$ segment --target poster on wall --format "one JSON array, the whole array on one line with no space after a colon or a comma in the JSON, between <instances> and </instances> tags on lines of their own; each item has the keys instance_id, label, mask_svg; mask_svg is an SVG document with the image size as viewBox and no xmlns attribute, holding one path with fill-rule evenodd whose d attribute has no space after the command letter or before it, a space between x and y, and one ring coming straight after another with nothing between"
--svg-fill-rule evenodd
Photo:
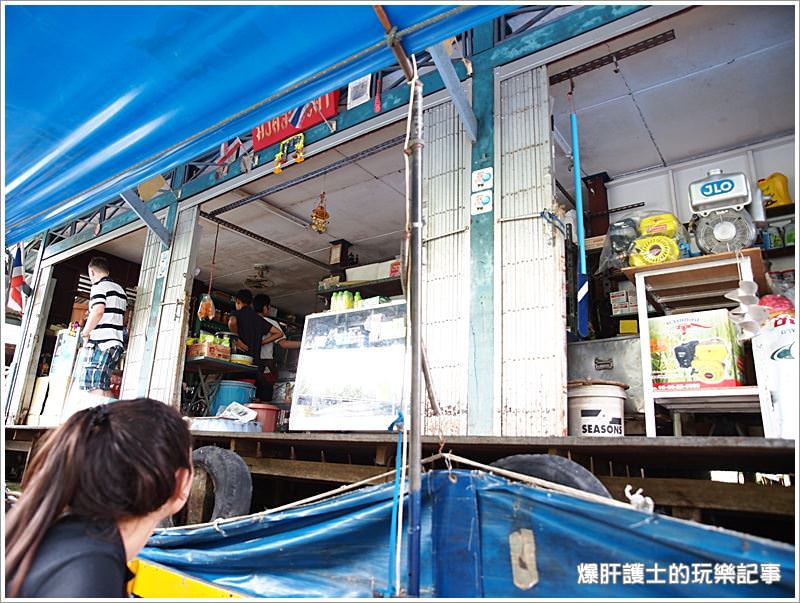
<instances>
[{"instance_id":1,"label":"poster on wall","mask_svg":"<svg viewBox=\"0 0 800 603\"><path fill-rule=\"evenodd\" d=\"M355 107L370 101L371 80L372 78L371 74L368 74L352 82L348 85L347 106L347 110L350 110Z\"/></svg>"},{"instance_id":2,"label":"poster on wall","mask_svg":"<svg viewBox=\"0 0 800 603\"><path fill-rule=\"evenodd\" d=\"M400 408L406 409L407 376L406 339L406 301L400 300L368 308L320 313L307 316L298 364L289 423L290 431L386 431L397 416Z\"/></svg>"}]
</instances>

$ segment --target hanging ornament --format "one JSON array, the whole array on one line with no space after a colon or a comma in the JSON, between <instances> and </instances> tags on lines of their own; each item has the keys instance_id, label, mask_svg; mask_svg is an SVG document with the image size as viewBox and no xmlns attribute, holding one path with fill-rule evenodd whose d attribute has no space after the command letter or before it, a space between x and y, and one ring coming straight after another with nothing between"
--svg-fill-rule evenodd
<instances>
[{"instance_id":1,"label":"hanging ornament","mask_svg":"<svg viewBox=\"0 0 800 603\"><path fill-rule=\"evenodd\" d=\"M319 205L313 209L310 216L311 218L311 228L320 234L325 233L327 230L330 216L325 206L326 200L326 195L324 191L320 195Z\"/></svg>"}]
</instances>

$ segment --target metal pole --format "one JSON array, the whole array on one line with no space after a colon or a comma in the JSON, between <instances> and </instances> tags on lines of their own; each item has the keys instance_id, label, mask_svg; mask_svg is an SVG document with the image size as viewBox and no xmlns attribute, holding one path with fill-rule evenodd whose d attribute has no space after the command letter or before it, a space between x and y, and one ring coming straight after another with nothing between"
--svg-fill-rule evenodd
<instances>
[{"instance_id":1,"label":"metal pole","mask_svg":"<svg viewBox=\"0 0 800 603\"><path fill-rule=\"evenodd\" d=\"M411 381L409 450L409 539L408 543L409 567L408 596L418 598L420 585L421 488L421 439L422 417L421 409L422 393L421 309L422 259L422 157L423 141L422 84L417 78L413 83L413 107L411 131L407 152L410 156L410 281L408 301L410 307Z\"/></svg>"}]
</instances>

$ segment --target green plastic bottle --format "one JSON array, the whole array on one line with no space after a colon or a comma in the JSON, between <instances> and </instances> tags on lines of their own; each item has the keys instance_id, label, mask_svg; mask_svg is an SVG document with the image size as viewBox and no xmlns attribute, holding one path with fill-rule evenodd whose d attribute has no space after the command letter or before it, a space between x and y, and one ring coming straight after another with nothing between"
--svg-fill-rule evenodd
<instances>
[{"instance_id":1,"label":"green plastic bottle","mask_svg":"<svg viewBox=\"0 0 800 603\"><path fill-rule=\"evenodd\" d=\"M344 309L352 309L354 300L352 291L344 291Z\"/></svg>"},{"instance_id":2,"label":"green plastic bottle","mask_svg":"<svg viewBox=\"0 0 800 603\"><path fill-rule=\"evenodd\" d=\"M356 308L361 308L362 304L362 298L360 292L357 291L354 296L353 301L353 307Z\"/></svg>"}]
</instances>

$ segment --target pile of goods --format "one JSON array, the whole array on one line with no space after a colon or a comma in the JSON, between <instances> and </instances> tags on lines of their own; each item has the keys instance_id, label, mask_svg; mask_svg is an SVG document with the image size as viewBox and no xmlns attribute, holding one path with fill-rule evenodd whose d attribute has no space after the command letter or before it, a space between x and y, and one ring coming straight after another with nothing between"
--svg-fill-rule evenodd
<instances>
[{"instance_id":1,"label":"pile of goods","mask_svg":"<svg viewBox=\"0 0 800 603\"><path fill-rule=\"evenodd\" d=\"M205 357L226 360L231 360L231 351L230 338L228 335L218 334L216 335L201 331L200 335L196 338L187 338L186 342L187 346L187 359L195 359Z\"/></svg>"},{"instance_id":2,"label":"pile of goods","mask_svg":"<svg viewBox=\"0 0 800 603\"><path fill-rule=\"evenodd\" d=\"M645 266L672 261L691 255L687 231L672 213L654 213L650 212L616 221L610 225L601 255L598 273L611 269L620 269L630 266Z\"/></svg>"}]
</instances>

